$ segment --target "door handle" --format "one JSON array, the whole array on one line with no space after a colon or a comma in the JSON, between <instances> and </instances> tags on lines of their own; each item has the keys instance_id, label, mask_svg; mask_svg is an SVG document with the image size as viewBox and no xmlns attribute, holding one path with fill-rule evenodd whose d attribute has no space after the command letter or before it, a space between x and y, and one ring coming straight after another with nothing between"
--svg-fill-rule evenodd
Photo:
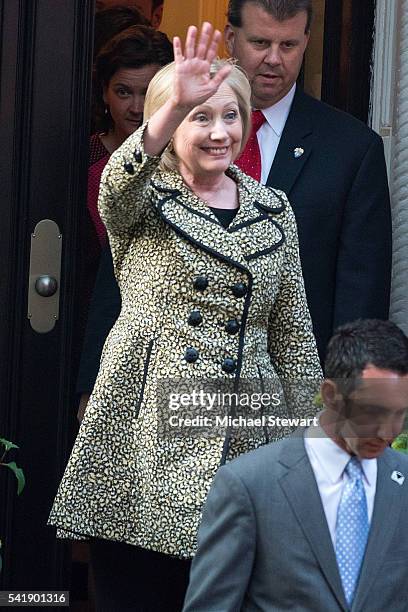
<instances>
[{"instance_id":1,"label":"door handle","mask_svg":"<svg viewBox=\"0 0 408 612\"><path fill-rule=\"evenodd\" d=\"M31 236L31 241L27 316L34 331L41 333L46 333L52 330L59 317L60 274L61 270L62 238L58 225L53 220L45 219L37 224Z\"/></svg>"},{"instance_id":2,"label":"door handle","mask_svg":"<svg viewBox=\"0 0 408 612\"><path fill-rule=\"evenodd\" d=\"M46 275L42 275L37 278L35 282L35 289L38 294L43 297L50 297L55 294L58 288L58 282L54 277Z\"/></svg>"}]
</instances>

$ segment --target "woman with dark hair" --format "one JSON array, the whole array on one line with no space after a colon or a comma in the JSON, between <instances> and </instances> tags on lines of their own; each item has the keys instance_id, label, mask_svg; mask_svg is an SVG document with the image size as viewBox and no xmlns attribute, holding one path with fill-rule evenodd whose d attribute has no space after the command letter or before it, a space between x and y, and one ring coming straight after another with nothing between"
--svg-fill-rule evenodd
<instances>
[{"instance_id":1,"label":"woman with dark hair","mask_svg":"<svg viewBox=\"0 0 408 612\"><path fill-rule=\"evenodd\" d=\"M97 10L108 8L112 8L117 6L126 7L137 8L148 20L151 26L157 29L160 25L162 20L164 4L164 0L96 0L96 6Z\"/></svg>"},{"instance_id":2,"label":"woman with dark hair","mask_svg":"<svg viewBox=\"0 0 408 612\"><path fill-rule=\"evenodd\" d=\"M137 25L152 26L147 18L136 8L121 6L112 6L114 7L99 10L95 13L94 32L94 60L105 45L115 36L126 29L132 26Z\"/></svg>"},{"instance_id":3,"label":"woman with dark hair","mask_svg":"<svg viewBox=\"0 0 408 612\"><path fill-rule=\"evenodd\" d=\"M90 148L90 164L88 178L88 208L102 247L106 241L106 232L97 212L97 203L101 174L110 156L142 123L144 99L150 80L161 67L172 61L173 57L172 46L166 35L149 27L141 26L133 26L115 35L102 49L95 60L94 81L95 120L98 132L91 137Z\"/></svg>"},{"instance_id":4,"label":"woman with dark hair","mask_svg":"<svg viewBox=\"0 0 408 612\"><path fill-rule=\"evenodd\" d=\"M101 174L112 153L141 125L145 93L152 77L162 67L173 60L172 46L166 35L147 26L132 26L120 32L105 44L95 60L93 86L93 115L97 130L90 138L90 160L88 172L88 195L87 200L88 212L85 231L83 260L84 266L81 275L83 279L81 294L85 303L90 306L79 370L77 392L80 396L78 415L80 421L96 378L103 345L109 331L120 311L120 295L114 276L113 267L105 227L99 216L97 205ZM100 13L109 13L117 9L108 9ZM82 326L82 336L85 329L85 320Z\"/></svg>"}]
</instances>

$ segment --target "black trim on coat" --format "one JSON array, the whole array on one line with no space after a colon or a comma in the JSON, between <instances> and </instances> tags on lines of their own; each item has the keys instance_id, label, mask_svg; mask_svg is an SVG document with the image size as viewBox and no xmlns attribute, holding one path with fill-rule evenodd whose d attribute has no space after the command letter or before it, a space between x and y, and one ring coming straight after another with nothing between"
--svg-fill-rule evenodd
<instances>
[{"instance_id":1,"label":"black trim on coat","mask_svg":"<svg viewBox=\"0 0 408 612\"><path fill-rule=\"evenodd\" d=\"M266 211L269 212L277 213L278 214L283 212L286 208L286 203L284 199L278 194L276 193L275 189L267 185L265 185L266 188L273 192L274 196L279 199L281 203L281 207L275 207L269 206L258 201L254 201L254 206L259 209L262 209L262 212Z\"/></svg>"},{"instance_id":2,"label":"black trim on coat","mask_svg":"<svg viewBox=\"0 0 408 612\"><path fill-rule=\"evenodd\" d=\"M181 190L165 187L160 186L156 183L155 183L153 179L150 179L150 183L153 188L160 193L168 193L175 197L182 195Z\"/></svg>"},{"instance_id":3,"label":"black trim on coat","mask_svg":"<svg viewBox=\"0 0 408 612\"><path fill-rule=\"evenodd\" d=\"M258 374L259 376L261 391L263 395L265 392L265 387L263 378L260 366L257 364ZM269 439L269 433L266 425L263 426L266 444L268 444L270 440ZM262 405L261 416L262 418L263 414L264 410Z\"/></svg>"},{"instance_id":4,"label":"black trim on coat","mask_svg":"<svg viewBox=\"0 0 408 612\"><path fill-rule=\"evenodd\" d=\"M275 221L269 218L268 220L272 223L281 231L282 237L280 241L269 248L254 253L250 255L244 256L246 261L250 261L258 257L263 256L272 252L281 246L286 240L286 236L282 227Z\"/></svg>"},{"instance_id":5,"label":"black trim on coat","mask_svg":"<svg viewBox=\"0 0 408 612\"><path fill-rule=\"evenodd\" d=\"M169 198L165 198L157 203L159 214L163 221L166 223L179 235L195 246L209 253L215 257L230 264L234 267L245 273L248 277L248 290L246 295L242 313L238 347L237 368L234 377L234 391L238 389L242 365L245 330L252 293L253 280L252 273L244 266L196 240L168 219L165 215L162 209L163 205ZM229 450L230 440L230 426L227 429L222 452L220 465L224 464Z\"/></svg>"},{"instance_id":6,"label":"black trim on coat","mask_svg":"<svg viewBox=\"0 0 408 612\"><path fill-rule=\"evenodd\" d=\"M178 196L173 199L181 206L186 210L197 216L198 216L214 224L220 225L220 224L217 218L213 217L211 214L207 215L200 211L194 209L190 207L183 202L178 199Z\"/></svg>"},{"instance_id":7,"label":"black trim on coat","mask_svg":"<svg viewBox=\"0 0 408 612\"><path fill-rule=\"evenodd\" d=\"M248 220L233 226L229 226L226 230L230 233L234 233L234 232L244 228L250 226L263 220L268 217L263 213L261 214L263 215Z\"/></svg>"},{"instance_id":8,"label":"black trim on coat","mask_svg":"<svg viewBox=\"0 0 408 612\"><path fill-rule=\"evenodd\" d=\"M209 253L217 258L230 264L249 275L252 283L252 272L242 264L231 258L200 242L194 238L188 233L180 228L173 222L169 220L163 211L163 205L172 198L171 196L158 201L156 205L160 216L164 222L174 229L177 233L199 248ZM178 204L180 200L175 199ZM194 210L194 215L198 212Z\"/></svg>"},{"instance_id":9,"label":"black trim on coat","mask_svg":"<svg viewBox=\"0 0 408 612\"><path fill-rule=\"evenodd\" d=\"M151 359L151 355L154 343L154 339L151 339L148 345L144 366L142 382L141 388L137 405L136 410L136 419L139 415L140 409L143 399L144 391L146 383L148 372L149 367Z\"/></svg>"}]
</instances>

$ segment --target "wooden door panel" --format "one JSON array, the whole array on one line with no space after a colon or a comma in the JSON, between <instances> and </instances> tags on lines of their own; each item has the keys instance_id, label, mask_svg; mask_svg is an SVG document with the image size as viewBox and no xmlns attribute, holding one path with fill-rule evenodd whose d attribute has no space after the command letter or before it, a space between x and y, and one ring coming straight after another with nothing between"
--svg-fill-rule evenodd
<instances>
[{"instance_id":1,"label":"wooden door panel","mask_svg":"<svg viewBox=\"0 0 408 612\"><path fill-rule=\"evenodd\" d=\"M27 2L3 0L0 5L1 17L0 130L1 152L0 229L2 236L0 251L2 265L0 313L0 391L1 395L0 434L21 446L16 458L25 470L27 485L21 497L17 499L13 480L0 472L0 537L3 541L4 568L0 577L2 589L50 589L68 587L70 561L68 548L56 544L54 531L46 526L47 516L72 443L75 427L73 395L75 354L77 350L73 330L80 300L76 271L79 265L79 232L85 208L93 14L93 0L31 0ZM46 218L57 221L63 236L63 248L60 317L53 331L47 334L39 334L33 331L27 318L27 286L31 234L37 222Z\"/></svg>"}]
</instances>

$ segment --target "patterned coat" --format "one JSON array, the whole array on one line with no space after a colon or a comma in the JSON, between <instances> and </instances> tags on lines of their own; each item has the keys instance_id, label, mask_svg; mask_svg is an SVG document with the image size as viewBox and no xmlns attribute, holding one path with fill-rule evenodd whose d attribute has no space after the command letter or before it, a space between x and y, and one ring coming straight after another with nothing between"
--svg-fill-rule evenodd
<instances>
[{"instance_id":1,"label":"patterned coat","mask_svg":"<svg viewBox=\"0 0 408 612\"><path fill-rule=\"evenodd\" d=\"M185 558L193 555L202 506L219 463L266 442L264 434L239 438L227 435L160 435L158 381L191 381L199 379L227 380L284 378L290 379L322 377L304 290L294 216L285 195L260 185L231 165L227 172L238 185L240 209L228 229L224 229L207 205L188 189L177 172L163 172L158 169L159 158L146 155L143 150L143 125L112 155L103 173L99 207L108 231L116 274L122 297L122 311L105 344L97 380L50 516L50 524L59 527L61 536L90 536L122 541Z\"/></svg>"}]
</instances>

